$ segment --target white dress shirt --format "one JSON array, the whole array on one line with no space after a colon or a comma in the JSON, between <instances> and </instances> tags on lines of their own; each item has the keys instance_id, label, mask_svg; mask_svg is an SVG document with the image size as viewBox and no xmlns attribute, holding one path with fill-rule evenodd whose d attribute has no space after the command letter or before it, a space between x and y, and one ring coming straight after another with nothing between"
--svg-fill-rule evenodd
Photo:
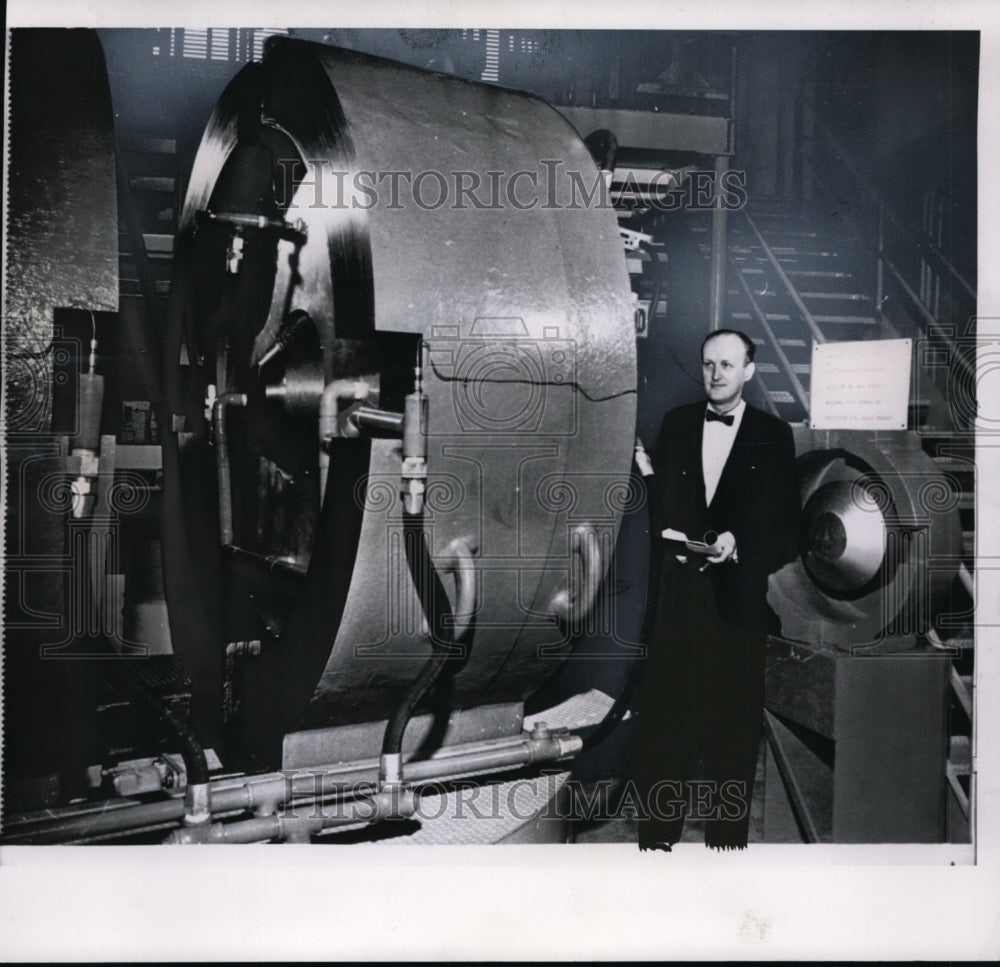
<instances>
[{"instance_id":1,"label":"white dress shirt","mask_svg":"<svg viewBox=\"0 0 1000 967\"><path fill-rule=\"evenodd\" d=\"M703 430L702 453L702 464L705 487L706 506L711 503L740 426L746 406L745 400L741 400L737 406L726 415L732 414L734 418L732 426L728 426L723 422L717 421L705 422Z\"/></svg>"}]
</instances>

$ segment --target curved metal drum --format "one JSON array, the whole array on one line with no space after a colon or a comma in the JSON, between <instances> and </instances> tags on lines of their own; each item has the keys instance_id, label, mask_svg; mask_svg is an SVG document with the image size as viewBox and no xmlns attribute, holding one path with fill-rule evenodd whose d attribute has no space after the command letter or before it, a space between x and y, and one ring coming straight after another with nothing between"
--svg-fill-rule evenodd
<instances>
[{"instance_id":1,"label":"curved metal drum","mask_svg":"<svg viewBox=\"0 0 1000 967\"><path fill-rule=\"evenodd\" d=\"M877 438L856 432L795 430L803 510L802 554L770 579L769 602L781 619L783 638L846 648L885 646L899 649L932 626L933 617L952 584L960 546L959 489L920 448L919 440L907 434Z\"/></svg>"},{"instance_id":2,"label":"curved metal drum","mask_svg":"<svg viewBox=\"0 0 1000 967\"><path fill-rule=\"evenodd\" d=\"M233 534L218 566L202 563L205 581L195 581L175 560L171 626L183 620L177 609L203 608L221 649L234 640L262 637L261 654L244 662L240 714L229 708L247 750L271 760L282 733L294 728L377 720L388 716L431 652L404 552L398 438L352 439L335 431L327 447L329 469L320 473L317 420L323 386L348 386L338 404L401 411L420 357L427 404L427 485L423 529L455 614L458 647L436 696L451 709L523 699L558 667L607 570L628 487L635 421L635 349L630 290L614 212L585 197L600 176L584 145L558 113L537 99L323 46L282 39L232 81L209 123L192 174L177 245L170 348L192 365L174 370L171 406L188 417L176 475L186 503L176 511L188 555L216 561L218 542L204 532L211 516L189 506L212 488L197 482L217 460L209 445L203 397L214 386L230 463ZM173 639L211 683L211 664L176 627Z\"/></svg>"}]
</instances>

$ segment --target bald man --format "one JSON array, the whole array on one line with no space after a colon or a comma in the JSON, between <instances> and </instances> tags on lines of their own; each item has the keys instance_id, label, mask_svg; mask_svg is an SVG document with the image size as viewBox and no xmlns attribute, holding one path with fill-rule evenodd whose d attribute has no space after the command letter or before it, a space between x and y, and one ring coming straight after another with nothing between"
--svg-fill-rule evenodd
<instances>
[{"instance_id":1,"label":"bald man","mask_svg":"<svg viewBox=\"0 0 1000 967\"><path fill-rule=\"evenodd\" d=\"M653 460L661 533L654 551L662 555L659 591L641 680L638 765L643 802L639 822L639 849L668 849L680 839L687 814L705 820L705 845L717 848L743 848L747 844L750 805L761 733L766 636L781 629L766 600L768 576L798 555L800 500L791 428L779 419L749 406L743 398L744 385L754 376L755 345L743 332L718 329L705 339L701 348L703 380L707 401L670 410L664 417Z\"/></svg>"}]
</instances>

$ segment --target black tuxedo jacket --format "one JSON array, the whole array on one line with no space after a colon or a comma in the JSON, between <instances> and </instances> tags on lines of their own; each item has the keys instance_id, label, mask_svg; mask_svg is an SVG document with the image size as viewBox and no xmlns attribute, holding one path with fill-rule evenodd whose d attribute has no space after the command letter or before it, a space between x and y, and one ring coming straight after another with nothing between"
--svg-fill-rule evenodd
<instances>
[{"instance_id":1,"label":"black tuxedo jacket","mask_svg":"<svg viewBox=\"0 0 1000 967\"><path fill-rule=\"evenodd\" d=\"M749 631L778 633L781 625L766 601L768 575L796 558L799 548L800 496L791 428L779 419L747 405L731 451L710 505L706 505L702 458L702 441L706 404L702 402L670 410L664 417L653 460L660 530L670 526L699 541L706 531L730 531L735 535L738 561L708 566L719 614L729 623ZM676 588L675 574L680 566L674 554L685 551L682 545L660 540L663 573L659 611L676 603L670 600L671 589Z\"/></svg>"}]
</instances>

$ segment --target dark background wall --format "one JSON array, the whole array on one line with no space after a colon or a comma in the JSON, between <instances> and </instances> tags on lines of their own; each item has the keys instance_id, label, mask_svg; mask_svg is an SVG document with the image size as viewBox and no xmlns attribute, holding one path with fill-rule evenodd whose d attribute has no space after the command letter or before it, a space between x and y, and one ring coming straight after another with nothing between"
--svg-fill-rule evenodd
<instances>
[{"instance_id":1,"label":"dark background wall","mask_svg":"<svg viewBox=\"0 0 1000 967\"><path fill-rule=\"evenodd\" d=\"M853 164L878 187L886 184L919 224L923 192L940 184L954 198L954 249L974 275L976 144L979 40L977 32L752 32L384 29L293 28L288 32L303 39L331 43L475 80L485 80L536 94L553 103L735 116L736 166L747 171L750 200L796 204L803 199L803 150L811 133L806 113L809 105L838 138ZM119 126L132 134L177 138L183 172L222 87L244 62L261 52L267 30L101 30ZM837 170L842 161L821 151L819 162Z\"/></svg>"}]
</instances>

